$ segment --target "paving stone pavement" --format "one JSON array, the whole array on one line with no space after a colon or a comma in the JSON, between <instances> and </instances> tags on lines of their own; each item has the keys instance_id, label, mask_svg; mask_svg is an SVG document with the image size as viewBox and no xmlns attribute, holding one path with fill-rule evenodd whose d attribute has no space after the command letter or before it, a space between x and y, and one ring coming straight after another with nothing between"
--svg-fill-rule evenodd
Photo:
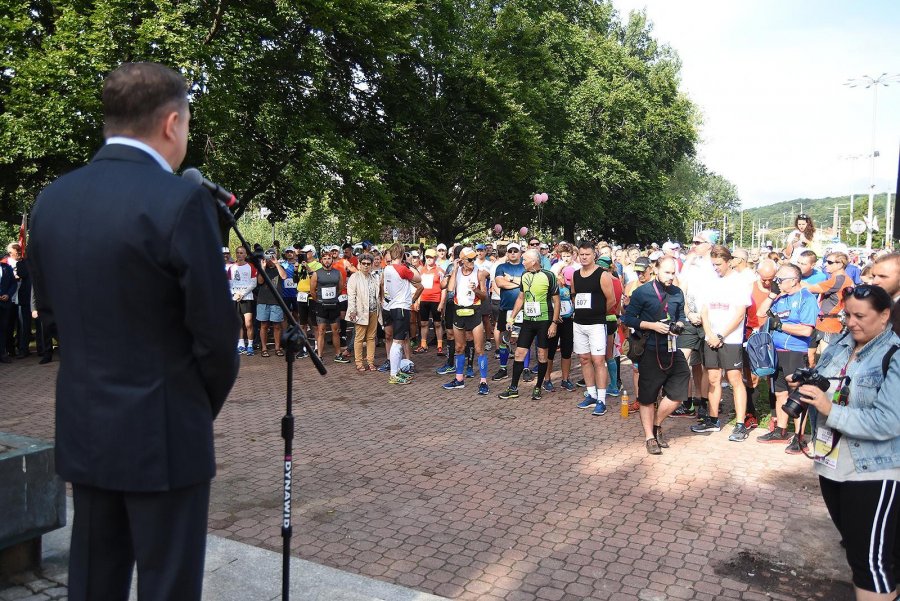
<instances>
[{"instance_id":1,"label":"paving stone pavement","mask_svg":"<svg viewBox=\"0 0 900 601\"><path fill-rule=\"evenodd\" d=\"M414 357L420 372L410 386L389 386L386 373L357 373L353 365L328 364L328 377L318 376L307 359L298 363L295 380L294 503L293 553L303 559L453 599L486 601L577 600L850 599L849 573L808 459L784 454L782 446L764 444L727 442L728 430L706 437L689 433L690 419L669 419L665 426L672 447L656 458L645 453L637 415L622 419L613 398L608 415L599 418L575 408L581 393L554 392L541 401L497 399L509 380L491 383L491 396L477 396L477 378L463 390L445 391L439 385L450 378L433 373L440 360L434 352ZM271 550L280 550L281 475L283 452L279 423L284 411L284 364L282 358L243 357L240 377L216 424L218 475L212 486L209 533ZM0 431L51 439L53 432L53 388L58 363L42 366L30 358L0 366ZM630 365L622 371L630 392Z\"/></svg>"}]
</instances>

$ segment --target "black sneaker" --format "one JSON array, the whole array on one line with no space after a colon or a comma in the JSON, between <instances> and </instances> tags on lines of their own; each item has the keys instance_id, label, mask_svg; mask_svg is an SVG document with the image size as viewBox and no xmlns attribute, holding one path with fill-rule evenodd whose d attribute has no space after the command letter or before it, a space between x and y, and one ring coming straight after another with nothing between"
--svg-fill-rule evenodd
<instances>
[{"instance_id":1,"label":"black sneaker","mask_svg":"<svg viewBox=\"0 0 900 601\"><path fill-rule=\"evenodd\" d=\"M795 434L786 448L785 451L788 454L799 454L803 453L808 452L808 448L807 443L803 438L798 436Z\"/></svg>"},{"instance_id":2,"label":"black sneaker","mask_svg":"<svg viewBox=\"0 0 900 601\"><path fill-rule=\"evenodd\" d=\"M510 387L505 391L498 394L499 398L504 400L518 398L519 396L518 389Z\"/></svg>"},{"instance_id":3,"label":"black sneaker","mask_svg":"<svg viewBox=\"0 0 900 601\"><path fill-rule=\"evenodd\" d=\"M749 435L749 431L743 423L736 423L732 432L728 439L729 441L740 442L745 441Z\"/></svg>"},{"instance_id":4,"label":"black sneaker","mask_svg":"<svg viewBox=\"0 0 900 601\"><path fill-rule=\"evenodd\" d=\"M695 417L696 411L694 408L688 409L683 405L679 405L679 407L670 415L673 417Z\"/></svg>"},{"instance_id":5,"label":"black sneaker","mask_svg":"<svg viewBox=\"0 0 900 601\"><path fill-rule=\"evenodd\" d=\"M696 407L696 415L698 422L702 422L705 418L709 416L708 411L708 406L704 404L694 406Z\"/></svg>"},{"instance_id":6,"label":"black sneaker","mask_svg":"<svg viewBox=\"0 0 900 601\"><path fill-rule=\"evenodd\" d=\"M492 376L491 381L499 381L508 378L508 369L501 368Z\"/></svg>"},{"instance_id":7,"label":"black sneaker","mask_svg":"<svg viewBox=\"0 0 900 601\"><path fill-rule=\"evenodd\" d=\"M532 391L531 398L533 400L542 400L542 392L541 387L537 386L535 386Z\"/></svg>"},{"instance_id":8,"label":"black sneaker","mask_svg":"<svg viewBox=\"0 0 900 601\"><path fill-rule=\"evenodd\" d=\"M586 383L584 379L582 378L576 382L576 386L578 387L582 387L582 388L586 387Z\"/></svg>"},{"instance_id":9,"label":"black sneaker","mask_svg":"<svg viewBox=\"0 0 900 601\"><path fill-rule=\"evenodd\" d=\"M521 377L522 381L526 382L530 382L534 380L536 376L529 368L525 368L522 373Z\"/></svg>"},{"instance_id":10,"label":"black sneaker","mask_svg":"<svg viewBox=\"0 0 900 601\"><path fill-rule=\"evenodd\" d=\"M708 433L721 431L721 425L718 418L714 419L706 415L701 423L691 426L691 431L695 433Z\"/></svg>"},{"instance_id":11,"label":"black sneaker","mask_svg":"<svg viewBox=\"0 0 900 601\"><path fill-rule=\"evenodd\" d=\"M756 440L760 443L778 443L782 444L791 441L792 435L785 430L778 427L775 427L773 431L758 437Z\"/></svg>"}]
</instances>

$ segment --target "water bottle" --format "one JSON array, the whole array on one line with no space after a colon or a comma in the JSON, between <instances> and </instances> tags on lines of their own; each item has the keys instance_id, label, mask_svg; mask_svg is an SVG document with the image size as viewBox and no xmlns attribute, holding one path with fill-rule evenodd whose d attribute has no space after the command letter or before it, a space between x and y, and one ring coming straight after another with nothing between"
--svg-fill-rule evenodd
<instances>
[{"instance_id":1,"label":"water bottle","mask_svg":"<svg viewBox=\"0 0 900 601\"><path fill-rule=\"evenodd\" d=\"M629 399L627 391L623 389L621 394L620 413L622 418L627 418L629 414Z\"/></svg>"}]
</instances>

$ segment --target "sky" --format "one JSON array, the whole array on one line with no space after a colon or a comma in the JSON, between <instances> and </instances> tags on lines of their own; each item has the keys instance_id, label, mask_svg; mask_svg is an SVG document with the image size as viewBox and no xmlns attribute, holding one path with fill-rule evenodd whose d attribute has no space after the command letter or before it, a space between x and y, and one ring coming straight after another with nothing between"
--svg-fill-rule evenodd
<instances>
[{"instance_id":1,"label":"sky","mask_svg":"<svg viewBox=\"0 0 900 601\"><path fill-rule=\"evenodd\" d=\"M893 0L612 0L624 21L631 10L646 10L655 39L674 48L682 62L682 89L699 108L702 118L698 156L707 167L735 184L745 209L797 198L816 198L851 194L868 194L872 171L873 137L873 88L851 88L843 84L850 78L877 77L884 73L897 77L888 87L878 87L874 149L881 155L875 159L875 191L896 191L900 137L900 2Z\"/></svg>"}]
</instances>

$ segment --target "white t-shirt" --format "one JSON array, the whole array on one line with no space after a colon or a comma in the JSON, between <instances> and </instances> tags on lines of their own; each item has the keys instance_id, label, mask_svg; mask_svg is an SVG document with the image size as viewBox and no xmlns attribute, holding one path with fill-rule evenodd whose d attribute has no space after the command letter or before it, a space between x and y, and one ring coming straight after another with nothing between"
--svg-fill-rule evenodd
<instances>
[{"instance_id":1,"label":"white t-shirt","mask_svg":"<svg viewBox=\"0 0 900 601\"><path fill-rule=\"evenodd\" d=\"M678 277L678 286L683 290L685 297L685 313L695 312L699 313L702 307L702 298L706 291L717 285L719 279L709 257L691 256L689 260L685 262Z\"/></svg>"},{"instance_id":2,"label":"white t-shirt","mask_svg":"<svg viewBox=\"0 0 900 601\"><path fill-rule=\"evenodd\" d=\"M413 288L411 281L414 276L413 272L407 267L403 265L392 264L385 267L383 274L384 288L384 308L388 310L395 309L404 309L409 310L412 304Z\"/></svg>"},{"instance_id":3,"label":"white t-shirt","mask_svg":"<svg viewBox=\"0 0 900 601\"><path fill-rule=\"evenodd\" d=\"M257 285L257 270L249 262L242 265L236 263L232 263L226 267L229 278L232 295L239 293L243 295L240 300L249 301L254 299L252 291Z\"/></svg>"},{"instance_id":4,"label":"white t-shirt","mask_svg":"<svg viewBox=\"0 0 900 601\"><path fill-rule=\"evenodd\" d=\"M707 309L710 327L715 334L724 334L724 330L734 318L734 314L737 308L741 309L742 313L746 313L746 308L751 305L750 289L745 282L737 273L732 271L729 275L723 278L719 278L708 288L703 296L703 301ZM732 332L725 336L724 340L725 344L742 344L744 331L743 317L741 322Z\"/></svg>"}]
</instances>

